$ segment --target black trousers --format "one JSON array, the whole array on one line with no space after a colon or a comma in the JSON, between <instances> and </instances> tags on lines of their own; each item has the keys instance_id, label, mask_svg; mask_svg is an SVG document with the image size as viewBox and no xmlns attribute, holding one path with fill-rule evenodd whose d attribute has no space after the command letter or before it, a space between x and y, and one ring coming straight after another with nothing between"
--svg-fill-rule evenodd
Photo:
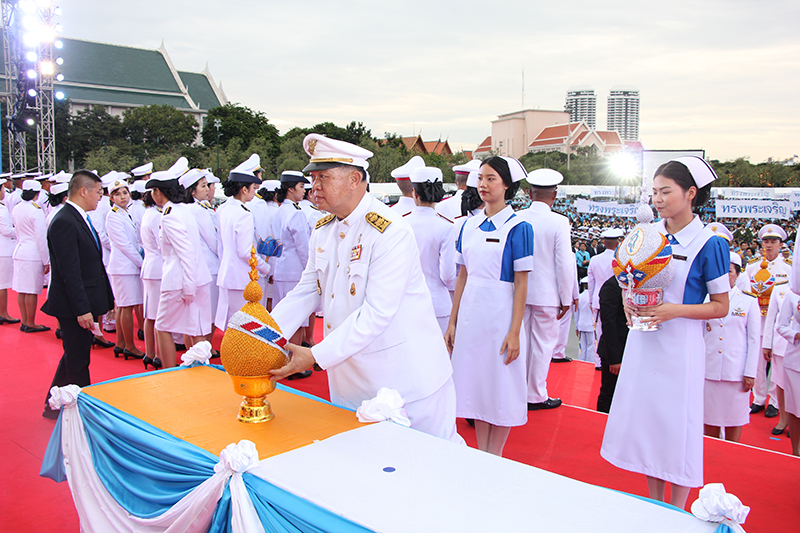
<instances>
[{"instance_id":1,"label":"black trousers","mask_svg":"<svg viewBox=\"0 0 800 533\"><path fill-rule=\"evenodd\" d=\"M618 377L618 375L613 374L609 371L609 363L601 358L601 386L597 402L597 411L607 413L609 413Z\"/></svg>"},{"instance_id":2,"label":"black trousers","mask_svg":"<svg viewBox=\"0 0 800 533\"><path fill-rule=\"evenodd\" d=\"M58 317L61 332L64 351L50 387L56 386L60 387L73 384L83 387L91 384L89 370L90 358L92 343L94 337L92 331L83 328L79 325L76 317ZM50 389L48 389L45 402L46 409L48 406L47 401L50 397Z\"/></svg>"}]
</instances>

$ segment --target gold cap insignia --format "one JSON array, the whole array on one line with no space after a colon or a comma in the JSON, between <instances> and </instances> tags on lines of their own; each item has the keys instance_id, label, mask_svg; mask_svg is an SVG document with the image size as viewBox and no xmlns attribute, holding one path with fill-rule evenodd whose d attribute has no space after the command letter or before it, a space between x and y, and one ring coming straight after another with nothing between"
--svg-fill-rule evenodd
<instances>
[{"instance_id":1,"label":"gold cap insignia","mask_svg":"<svg viewBox=\"0 0 800 533\"><path fill-rule=\"evenodd\" d=\"M316 146L318 142L316 139L313 139L309 141L308 146L308 153L313 156L315 151Z\"/></svg>"}]
</instances>

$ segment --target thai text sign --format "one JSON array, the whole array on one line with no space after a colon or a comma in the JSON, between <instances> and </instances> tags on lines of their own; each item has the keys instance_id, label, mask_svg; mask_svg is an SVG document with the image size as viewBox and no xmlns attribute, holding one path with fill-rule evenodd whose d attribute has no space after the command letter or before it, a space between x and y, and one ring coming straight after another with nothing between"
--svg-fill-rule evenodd
<instances>
[{"instance_id":1,"label":"thai text sign","mask_svg":"<svg viewBox=\"0 0 800 533\"><path fill-rule=\"evenodd\" d=\"M786 219L792 217L792 202L788 201L746 200L716 200L716 218L745 218Z\"/></svg>"},{"instance_id":2,"label":"thai text sign","mask_svg":"<svg viewBox=\"0 0 800 533\"><path fill-rule=\"evenodd\" d=\"M611 202L595 202L583 199L578 199L576 203L578 212L602 216L635 217L638 208L640 204L619 204Z\"/></svg>"}]
</instances>

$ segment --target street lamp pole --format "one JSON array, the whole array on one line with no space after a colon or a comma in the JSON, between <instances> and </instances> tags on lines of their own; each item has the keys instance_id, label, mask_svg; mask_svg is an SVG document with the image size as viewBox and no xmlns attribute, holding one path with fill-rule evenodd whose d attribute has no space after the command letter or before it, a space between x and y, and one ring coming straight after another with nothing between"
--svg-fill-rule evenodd
<instances>
[{"instance_id":1,"label":"street lamp pole","mask_svg":"<svg viewBox=\"0 0 800 533\"><path fill-rule=\"evenodd\" d=\"M219 161L219 140L220 134L221 120L219 119L215 119L214 121L214 125L217 131L216 143L217 153L217 163L216 172L218 175L220 166Z\"/></svg>"}]
</instances>

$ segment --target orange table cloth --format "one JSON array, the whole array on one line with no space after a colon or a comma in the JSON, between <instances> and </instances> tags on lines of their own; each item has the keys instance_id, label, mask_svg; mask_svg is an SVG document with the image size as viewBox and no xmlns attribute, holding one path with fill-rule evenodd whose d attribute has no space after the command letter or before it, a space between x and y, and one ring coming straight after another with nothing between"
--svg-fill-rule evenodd
<instances>
[{"instance_id":1,"label":"orange table cloth","mask_svg":"<svg viewBox=\"0 0 800 533\"><path fill-rule=\"evenodd\" d=\"M283 453L364 425L358 421L354 412L279 389L268 395L275 418L267 423L251 424L239 422L237 418L242 398L234 392L230 377L223 371L207 366L198 366L179 370L155 372L135 378L131 378L84 388L82 392L217 456L227 445L245 439L255 443L260 459Z\"/></svg>"}]
</instances>

